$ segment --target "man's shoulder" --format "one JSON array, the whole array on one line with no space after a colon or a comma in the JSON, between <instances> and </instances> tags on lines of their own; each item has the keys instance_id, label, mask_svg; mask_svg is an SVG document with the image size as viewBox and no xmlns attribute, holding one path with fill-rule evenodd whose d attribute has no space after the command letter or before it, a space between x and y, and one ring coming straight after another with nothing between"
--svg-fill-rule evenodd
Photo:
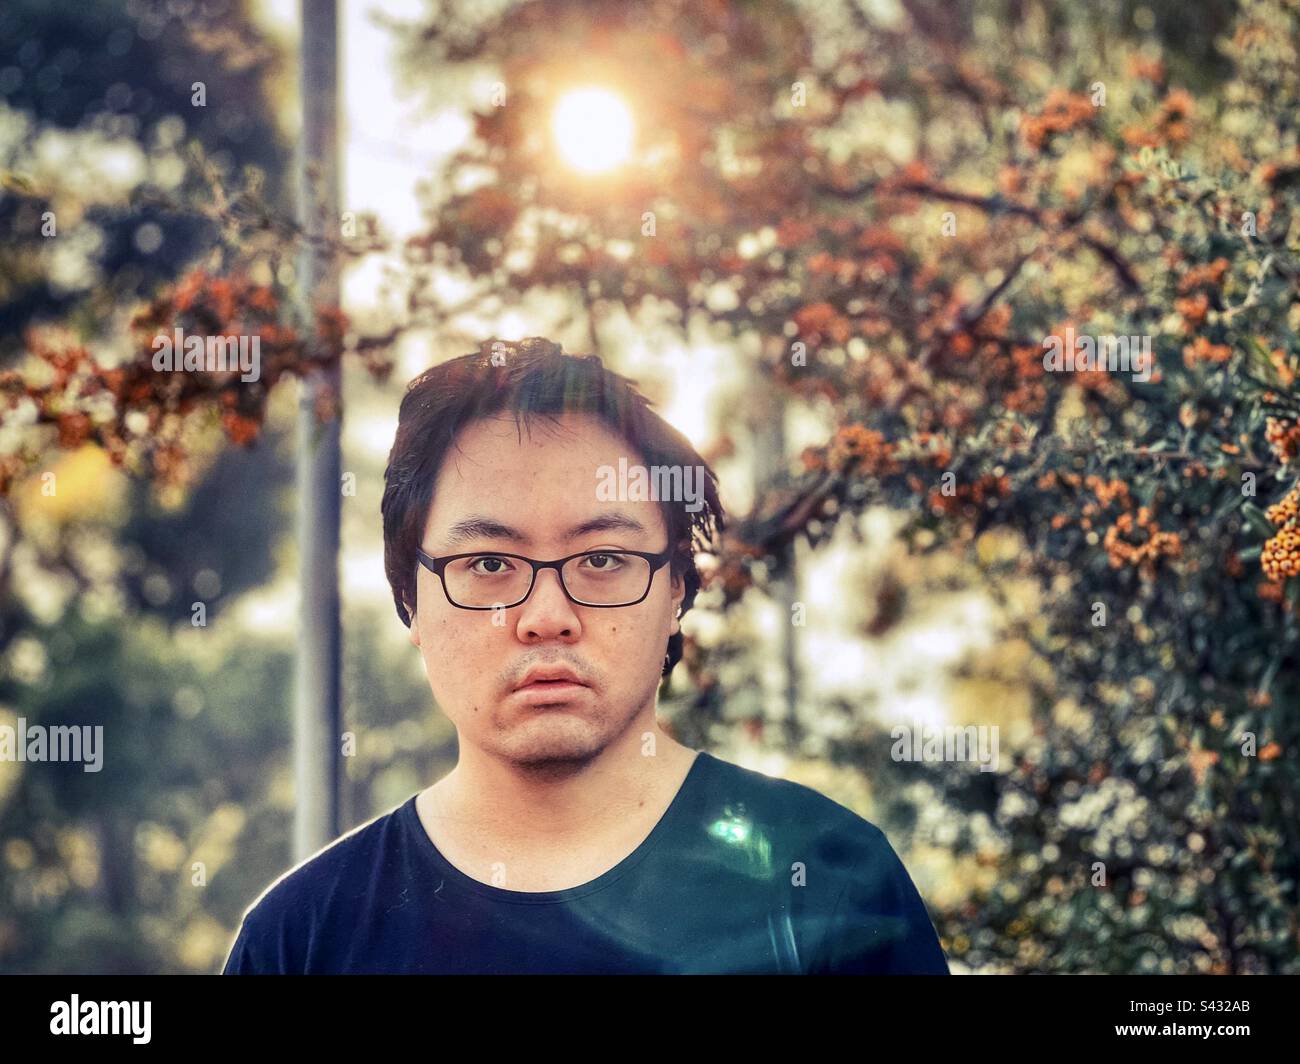
<instances>
[{"instance_id":1,"label":"man's shoulder","mask_svg":"<svg viewBox=\"0 0 1300 1064\"><path fill-rule=\"evenodd\" d=\"M245 924L264 927L311 915L326 905L338 901L345 901L357 882L370 878L377 866L378 852L396 825L396 819L410 798L397 806L357 826L284 872L265 888L249 907L244 916Z\"/></svg>"},{"instance_id":2,"label":"man's shoulder","mask_svg":"<svg viewBox=\"0 0 1300 1064\"><path fill-rule=\"evenodd\" d=\"M408 800L351 830L277 877L246 910L225 965L224 974L286 974L312 971L314 966L338 964L334 951L347 948L343 930L352 927L374 893L376 877L393 867L394 849L402 844L403 810L413 799Z\"/></svg>"},{"instance_id":3,"label":"man's shoulder","mask_svg":"<svg viewBox=\"0 0 1300 1064\"><path fill-rule=\"evenodd\" d=\"M761 827L778 826L771 834L771 852L798 863L805 876L799 893L805 921L814 926L806 971L864 973L908 972L946 974L948 969L935 929L917 889L884 832L871 821L811 786L722 762L720 795L738 795L753 808Z\"/></svg>"},{"instance_id":4,"label":"man's shoulder","mask_svg":"<svg viewBox=\"0 0 1300 1064\"><path fill-rule=\"evenodd\" d=\"M878 852L882 845L888 846L887 838L879 827L854 810L807 784L766 773L711 755L717 764L722 793L752 806L751 812L766 824L783 828L790 833L811 838L847 860L853 856Z\"/></svg>"}]
</instances>

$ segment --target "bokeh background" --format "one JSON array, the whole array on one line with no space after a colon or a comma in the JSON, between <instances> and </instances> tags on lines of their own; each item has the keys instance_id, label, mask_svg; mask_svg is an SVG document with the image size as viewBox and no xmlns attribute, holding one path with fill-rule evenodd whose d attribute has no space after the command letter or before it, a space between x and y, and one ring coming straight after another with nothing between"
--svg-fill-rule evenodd
<instances>
[{"instance_id":1,"label":"bokeh background","mask_svg":"<svg viewBox=\"0 0 1300 1064\"><path fill-rule=\"evenodd\" d=\"M433 701L383 578L379 501L402 388L421 369L497 338L547 337L629 375L716 468L733 525L708 565L709 583L685 621L686 656L660 694L663 722L686 744L817 788L881 826L905 859L956 972L1300 972L1297 676L1297 221L1300 6L1293 0L1097 0L657 0L646 2L340 0L341 219L328 249L342 268L341 303L302 320L292 176L300 127L297 5L286 0L6 0L0 27L0 723L103 725L104 769L0 760L0 972L216 972L247 905L291 863L291 710L297 598L293 429L299 372L323 360L342 366L343 604L346 829L387 811L454 765L455 736ZM150 337L173 328L260 335L266 369L257 387L202 375L181 385L149 373ZM1105 371L1046 373L1043 343L1065 330L1150 337L1157 366L1148 382ZM998 728L999 765L894 759L894 727Z\"/></svg>"}]
</instances>

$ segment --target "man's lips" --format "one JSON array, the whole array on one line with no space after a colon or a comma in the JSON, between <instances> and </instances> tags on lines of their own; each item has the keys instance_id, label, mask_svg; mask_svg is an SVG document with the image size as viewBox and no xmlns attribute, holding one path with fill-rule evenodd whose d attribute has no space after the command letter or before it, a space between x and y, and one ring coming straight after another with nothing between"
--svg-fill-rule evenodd
<instances>
[{"instance_id":1,"label":"man's lips","mask_svg":"<svg viewBox=\"0 0 1300 1064\"><path fill-rule=\"evenodd\" d=\"M543 688L569 686L586 686L575 671L566 665L557 665L547 666L534 666L528 670L516 690L525 690L535 687Z\"/></svg>"},{"instance_id":2,"label":"man's lips","mask_svg":"<svg viewBox=\"0 0 1300 1064\"><path fill-rule=\"evenodd\" d=\"M538 706L565 703L574 703L585 699L592 689L583 684L569 681L535 681L518 688L511 695L516 701L525 705Z\"/></svg>"}]
</instances>

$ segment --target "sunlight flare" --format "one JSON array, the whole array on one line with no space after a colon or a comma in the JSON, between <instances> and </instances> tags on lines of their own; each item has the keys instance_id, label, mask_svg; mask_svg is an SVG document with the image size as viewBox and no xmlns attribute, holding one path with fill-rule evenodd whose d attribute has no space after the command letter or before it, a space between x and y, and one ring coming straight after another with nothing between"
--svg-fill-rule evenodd
<instances>
[{"instance_id":1,"label":"sunlight flare","mask_svg":"<svg viewBox=\"0 0 1300 1064\"><path fill-rule=\"evenodd\" d=\"M558 100L553 114L552 127L556 143L563 158L574 169L591 174L607 172L626 162L631 153L633 134L633 121L631 113L625 102L615 93L599 87L586 87L568 91Z\"/></svg>"}]
</instances>

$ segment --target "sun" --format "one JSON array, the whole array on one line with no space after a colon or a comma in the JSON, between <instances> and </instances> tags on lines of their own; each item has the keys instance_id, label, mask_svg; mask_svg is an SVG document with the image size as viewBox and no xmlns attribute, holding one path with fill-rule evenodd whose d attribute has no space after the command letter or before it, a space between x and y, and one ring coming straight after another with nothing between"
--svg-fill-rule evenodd
<instances>
[{"instance_id":1,"label":"sun","mask_svg":"<svg viewBox=\"0 0 1300 1064\"><path fill-rule=\"evenodd\" d=\"M624 101L614 92L598 87L585 87L568 91L557 101L552 118L552 129L558 149L566 162L576 170L590 174L604 173L617 168L630 157L633 137L633 121L631 113Z\"/></svg>"}]
</instances>

